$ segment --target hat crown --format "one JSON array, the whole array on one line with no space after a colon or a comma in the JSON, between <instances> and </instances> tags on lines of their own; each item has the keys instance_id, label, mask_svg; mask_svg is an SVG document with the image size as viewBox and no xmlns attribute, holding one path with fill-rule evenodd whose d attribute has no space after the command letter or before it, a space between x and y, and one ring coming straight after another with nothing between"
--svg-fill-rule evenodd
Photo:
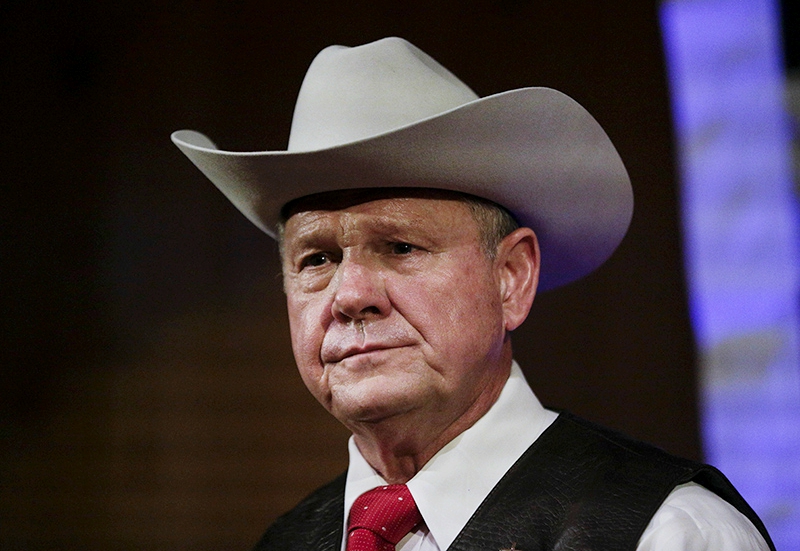
<instances>
[{"instance_id":1,"label":"hat crown","mask_svg":"<svg viewBox=\"0 0 800 551\"><path fill-rule=\"evenodd\" d=\"M194 131L177 131L171 139L248 218L271 236L276 237L284 205L298 198L336 190L383 187L448 189L488 199L506 207L522 225L533 228L539 239L542 262L539 289L552 289L590 273L608 258L626 233L633 209L632 189L625 167L607 135L587 111L565 94L546 88L521 88L478 99L466 85L422 51L402 39L390 38L355 48L333 47L322 50L309 69L298 98L288 151L221 151L206 137Z\"/></svg>"},{"instance_id":2,"label":"hat crown","mask_svg":"<svg viewBox=\"0 0 800 551\"><path fill-rule=\"evenodd\" d=\"M397 129L440 114L475 100L479 97L465 84L427 54L403 39L391 37L358 47L331 46L321 51L311 64L301 87L295 109L287 151L297 152L323 149L357 141Z\"/></svg>"}]
</instances>

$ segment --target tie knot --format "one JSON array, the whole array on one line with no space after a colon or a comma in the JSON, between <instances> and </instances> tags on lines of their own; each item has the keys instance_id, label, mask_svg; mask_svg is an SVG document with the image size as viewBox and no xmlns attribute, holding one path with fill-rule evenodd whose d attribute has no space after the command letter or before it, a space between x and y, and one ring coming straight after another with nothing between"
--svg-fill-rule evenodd
<instances>
[{"instance_id":1,"label":"tie knot","mask_svg":"<svg viewBox=\"0 0 800 551\"><path fill-rule=\"evenodd\" d=\"M348 551L354 547L355 540L363 537L374 538L374 534L389 543L392 547L382 547L378 545L363 549L391 549L423 519L406 485L402 484L378 487L363 494L356 499L351 509L348 524L348 532L349 536ZM366 535L364 529L372 533Z\"/></svg>"}]
</instances>

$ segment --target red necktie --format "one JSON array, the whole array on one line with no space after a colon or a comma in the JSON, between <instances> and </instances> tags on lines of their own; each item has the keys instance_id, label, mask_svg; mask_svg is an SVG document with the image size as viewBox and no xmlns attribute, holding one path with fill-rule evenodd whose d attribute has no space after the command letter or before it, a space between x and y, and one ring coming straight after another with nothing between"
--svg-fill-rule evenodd
<instances>
[{"instance_id":1,"label":"red necktie","mask_svg":"<svg viewBox=\"0 0 800 551\"><path fill-rule=\"evenodd\" d=\"M348 522L348 534L347 551L395 551L395 545L418 524L423 520L407 487L403 484L378 487L359 496L352 505Z\"/></svg>"}]
</instances>

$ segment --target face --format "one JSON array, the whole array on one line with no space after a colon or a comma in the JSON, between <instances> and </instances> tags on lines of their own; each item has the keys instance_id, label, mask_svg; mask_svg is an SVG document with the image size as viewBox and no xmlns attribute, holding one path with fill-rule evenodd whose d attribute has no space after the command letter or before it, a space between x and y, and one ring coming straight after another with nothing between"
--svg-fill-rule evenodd
<instances>
[{"instance_id":1,"label":"face","mask_svg":"<svg viewBox=\"0 0 800 551\"><path fill-rule=\"evenodd\" d=\"M334 416L356 432L359 425L400 417L425 420L427 424L449 426L485 395L501 387L508 372L504 355L506 336L502 296L504 284L496 261L489 258L481 248L478 227L467 204L447 198L392 197L363 202L335 210L301 210L290 217L285 226L282 257L293 350L303 380L312 393Z\"/></svg>"}]
</instances>

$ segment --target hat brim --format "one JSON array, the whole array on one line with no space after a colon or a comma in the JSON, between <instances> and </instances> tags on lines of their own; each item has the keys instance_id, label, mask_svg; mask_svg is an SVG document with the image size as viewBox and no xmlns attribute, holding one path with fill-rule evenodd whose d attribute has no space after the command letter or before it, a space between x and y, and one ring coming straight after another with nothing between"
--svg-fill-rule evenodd
<instances>
[{"instance_id":1,"label":"hat brim","mask_svg":"<svg viewBox=\"0 0 800 551\"><path fill-rule=\"evenodd\" d=\"M208 178L258 227L275 238L282 207L290 201L313 194L343 189L402 187L445 189L486 198L507 208L522 225L534 229L540 242L541 258L540 290L548 290L568 283L593 271L611 255L624 237L632 217L633 197L627 171L609 138L592 116L576 102L560 92L546 88L523 88L482 98L419 122L362 140L315 151L232 152L219 150L205 135L189 130L174 132L171 139Z\"/></svg>"}]
</instances>

